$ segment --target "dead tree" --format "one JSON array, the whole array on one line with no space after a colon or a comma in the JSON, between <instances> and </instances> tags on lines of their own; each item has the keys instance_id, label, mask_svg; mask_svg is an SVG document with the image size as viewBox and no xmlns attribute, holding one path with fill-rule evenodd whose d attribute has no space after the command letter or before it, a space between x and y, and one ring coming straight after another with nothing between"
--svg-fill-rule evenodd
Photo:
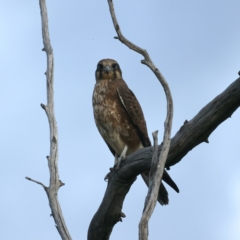
<instances>
[{"instance_id":1,"label":"dead tree","mask_svg":"<svg viewBox=\"0 0 240 240\"><path fill-rule=\"evenodd\" d=\"M171 92L167 82L159 70L154 64L151 59L147 51L141 48L134 44L124 37L121 32L120 27L118 23L114 9L113 0L108 0L109 7L114 27L118 36L116 39L118 39L129 48L142 55L145 58L140 62L150 68L153 72L161 84L164 90L166 96L167 104L167 110L166 119L164 123L164 135L162 145L162 150L159 156L157 154L157 145L158 143L157 132L153 132L154 144L154 151L152 159L151 166L149 174L149 188L144 205L143 213L139 225L139 240L148 240L148 223L150 219L156 205L160 185L164 170L165 165L169 150L170 146L170 140L172 124L173 110L173 102Z\"/></svg>"},{"instance_id":2,"label":"dead tree","mask_svg":"<svg viewBox=\"0 0 240 240\"><path fill-rule=\"evenodd\" d=\"M167 142L166 128L169 123L170 129L167 130L171 132L171 118L167 118L165 125L164 141L158 148L158 159L163 155L168 154L168 158L159 159L159 164L158 168L153 169L154 163L154 156L156 152L156 148L152 147L148 147L140 150L128 156L118 172L112 171L109 175L109 182L102 202L98 210L91 221L88 232L88 240L105 240L109 239L113 227L118 221L122 221L122 206L126 195L138 175L146 171L154 172L154 176L159 176L152 178L147 199L145 203L143 215L139 225L139 240L148 240L148 221L153 211L156 204L156 197L153 199L154 192L151 192L151 186L155 184L155 191L157 191L159 186L159 181L161 180L164 166L167 168L177 163L191 150L200 143L204 142L208 143L208 138L211 133L239 107L240 103L240 78L230 85L225 91L214 99L207 105L190 121L185 121L183 125L177 133L171 140L169 154L166 150ZM121 32L115 13L113 4L113 0L108 0L109 7L114 27L118 36L114 38L119 40L125 45L143 56L145 59L140 62L148 66L159 80L163 86L167 97L168 104L171 102L168 92L168 88L165 88L165 80L158 69L153 64L147 52L126 39ZM167 116L172 113L168 106Z\"/></svg>"},{"instance_id":3,"label":"dead tree","mask_svg":"<svg viewBox=\"0 0 240 240\"><path fill-rule=\"evenodd\" d=\"M165 167L170 167L181 161L184 156L196 146L203 142L208 143L208 138L213 131L223 122L233 114L240 105L240 77L224 91L216 97L204 107L199 112L194 118L188 121L186 120L179 130L171 140L170 148ZM107 188L104 197L100 206L93 218L90 224L88 232L88 240L106 240L108 239L115 224L121 220L121 210L125 197L136 178L136 176L145 171L150 170L153 151L153 147L147 147L136 152L128 156L118 172L112 171L109 175L109 179ZM158 145L158 155L160 155L162 149L162 145Z\"/></svg>"},{"instance_id":4,"label":"dead tree","mask_svg":"<svg viewBox=\"0 0 240 240\"><path fill-rule=\"evenodd\" d=\"M114 226L118 221L122 221L123 214L121 212L124 199L135 179L140 173L151 170L153 154L158 158L161 154L162 156L165 148L165 156L160 163L159 167L162 168L159 172L160 174L155 181L160 181L162 172L164 166L167 168L172 166L179 162L187 153L199 144L203 142L208 143L208 136L240 106L240 77L226 89L226 90L216 97L208 104L190 121L186 120L174 137L169 142L168 138L168 133L164 136L165 141L158 146L144 148L130 155L122 162L121 167L117 172L113 170L109 174L108 186L101 204L98 210L91 221L88 232L88 240L108 240ZM47 81L47 105L41 104L47 115L50 128L50 155L47 156L50 175L50 183L49 188L40 182L27 177L27 179L41 185L46 192L56 227L62 239L66 240L70 240L71 237L66 226L58 200L57 193L59 188L64 185L59 178L58 173L58 135L56 122L54 114L54 102L53 87L54 65L53 50L50 43L46 5L45 0L39 0L41 12L43 40L44 46L43 51L45 51L47 56L47 69L46 73ZM156 68L145 50L141 49L122 36L114 11L112 0L108 0L113 21L118 37L115 37L132 49L142 54L145 59L141 62L150 67L162 84L166 84L163 77L158 69ZM165 132L171 131L171 117L168 116L166 123L167 127ZM171 109L171 100L169 100L168 87L164 86L168 101L168 108ZM147 236L146 225L144 234L140 236L145 240ZM172 114L170 109L167 115ZM156 199L151 202L155 205Z\"/></svg>"},{"instance_id":5,"label":"dead tree","mask_svg":"<svg viewBox=\"0 0 240 240\"><path fill-rule=\"evenodd\" d=\"M48 118L49 125L50 129L50 155L47 157L50 174L50 182L49 187L38 181L32 179L26 176L26 179L34 182L41 185L44 189L46 193L48 198L51 211L51 215L54 219L56 225L55 225L60 235L63 240L70 240L72 239L65 223L59 202L57 193L60 187L64 185L59 178L58 165L58 134L57 125L54 113L54 63L53 50L50 41L48 26L48 20L46 4L45 0L39 0L41 13L43 42L44 48L41 50L46 52L47 58L47 70L45 74L46 75L47 97L47 105L41 104L41 106L45 111Z\"/></svg>"}]
</instances>

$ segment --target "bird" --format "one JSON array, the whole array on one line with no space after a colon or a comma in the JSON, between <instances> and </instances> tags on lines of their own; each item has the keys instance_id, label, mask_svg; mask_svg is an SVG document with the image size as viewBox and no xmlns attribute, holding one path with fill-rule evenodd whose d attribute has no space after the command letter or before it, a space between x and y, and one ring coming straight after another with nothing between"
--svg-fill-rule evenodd
<instances>
[{"instance_id":1,"label":"bird","mask_svg":"<svg viewBox=\"0 0 240 240\"><path fill-rule=\"evenodd\" d=\"M118 62L112 59L103 59L98 62L95 74L96 81L93 92L92 100L94 119L98 130L108 147L114 156L115 157L114 164L118 169L121 163L121 160L130 154L142 148L151 146L151 142L148 136L147 127L142 109L135 95L128 87L122 76L122 72ZM169 203L168 192L161 181L158 197L158 200L161 205L166 205ZM166 171L164 169L163 178L161 178L177 192L180 192L177 186ZM147 186L149 182L149 172L143 172L141 175Z\"/></svg>"}]
</instances>

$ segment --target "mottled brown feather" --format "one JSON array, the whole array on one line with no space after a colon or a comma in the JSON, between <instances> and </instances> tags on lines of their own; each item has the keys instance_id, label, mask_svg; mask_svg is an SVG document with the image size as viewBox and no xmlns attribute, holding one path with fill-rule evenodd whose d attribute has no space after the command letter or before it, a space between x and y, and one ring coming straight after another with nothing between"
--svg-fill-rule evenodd
<instances>
[{"instance_id":1,"label":"mottled brown feather","mask_svg":"<svg viewBox=\"0 0 240 240\"><path fill-rule=\"evenodd\" d=\"M139 136L144 147L151 146L151 142L148 136L147 127L146 128L146 123L142 109L137 99L134 94L127 86L128 85L121 85L117 90L120 99L123 106L127 112L134 125L137 129L139 134Z\"/></svg>"},{"instance_id":2,"label":"mottled brown feather","mask_svg":"<svg viewBox=\"0 0 240 240\"><path fill-rule=\"evenodd\" d=\"M148 136L147 128L146 125L146 121L145 121L143 112L139 103L133 92L125 85L121 86L117 89L119 97L121 101L124 108L125 108L133 123L138 130L139 136L144 147L151 146L151 142ZM163 176L163 180L169 184L176 192L180 192L177 186L165 170L164 171ZM164 191L165 190L161 191L164 192ZM148 176L148 171L147 174Z\"/></svg>"},{"instance_id":3,"label":"mottled brown feather","mask_svg":"<svg viewBox=\"0 0 240 240\"><path fill-rule=\"evenodd\" d=\"M93 95L93 104L95 121L99 131L102 136L107 144L116 152L119 157L122 151L124 146L127 145L128 147L127 155L137 150L142 147L141 136L137 127L133 123L130 116L125 109L122 104L117 92L118 88L129 90L125 82L121 79L117 79L113 80L101 80L96 83ZM117 136L120 139L116 139L116 134ZM139 118L143 117L139 115ZM145 132L147 132L145 126ZM148 138L147 134L145 138ZM122 143L120 148L120 143ZM144 117L143 120L145 122Z\"/></svg>"},{"instance_id":4,"label":"mottled brown feather","mask_svg":"<svg viewBox=\"0 0 240 240\"><path fill-rule=\"evenodd\" d=\"M133 92L128 87L124 80L122 78L122 73L120 68L118 65L114 70L113 65L118 63L114 60L110 59L103 59L98 64L96 72L96 82L93 94L93 106L95 122L100 133L113 155L117 154L119 157L122 152L125 145L127 145L128 149L126 155L128 155L143 147L151 146L151 142L148 136L146 123L143 112L139 103ZM168 204L168 194L163 184L161 183L159 191L159 197L158 199L161 204ZM164 171L163 178L166 182L178 192L178 188L166 171ZM148 186L149 173L147 172L141 175ZM106 71L102 70L107 66Z\"/></svg>"}]
</instances>

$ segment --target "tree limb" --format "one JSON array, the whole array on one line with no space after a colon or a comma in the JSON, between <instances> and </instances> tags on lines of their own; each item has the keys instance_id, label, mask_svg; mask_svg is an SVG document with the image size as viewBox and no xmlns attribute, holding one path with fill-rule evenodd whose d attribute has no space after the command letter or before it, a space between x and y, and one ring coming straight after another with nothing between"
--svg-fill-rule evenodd
<instances>
[{"instance_id":1,"label":"tree limb","mask_svg":"<svg viewBox=\"0 0 240 240\"><path fill-rule=\"evenodd\" d=\"M171 140L171 144L166 164L167 168L177 163L190 151L199 144L203 142L208 142L208 138L213 131L224 121L232 115L240 105L240 77L224 91L216 97L203 108L199 112L192 120L186 121L176 134ZM136 176L143 172L150 170L153 151L153 147L148 147L139 150L126 157L125 161L117 173L115 171L111 171L107 188L102 202L98 210L91 221L88 232L88 240L106 240L108 239L115 224L118 222L125 197L128 191L135 180ZM162 149L162 145L158 145L158 156Z\"/></svg>"},{"instance_id":2,"label":"tree limb","mask_svg":"<svg viewBox=\"0 0 240 240\"><path fill-rule=\"evenodd\" d=\"M153 153L151 167L149 174L149 189L145 201L143 213L139 224L139 239L142 240L147 240L149 235L148 224L149 220L156 205L156 201L153 201L158 198L158 194L160 183L159 184L157 189L155 189L154 188L155 183L154 179L155 175L159 172L157 168L158 167L158 131L156 131L152 133L154 141L153 149ZM164 169L164 165L163 164L163 168L162 173ZM153 189L155 190L154 192Z\"/></svg>"},{"instance_id":3,"label":"tree limb","mask_svg":"<svg viewBox=\"0 0 240 240\"><path fill-rule=\"evenodd\" d=\"M39 0L40 8L41 12L42 28L42 32L44 48L42 50L46 52L47 58L47 70L46 74L47 86L47 105L41 104L41 106L45 111L48 118L50 129L50 156L47 157L50 174L50 183L49 187L47 187L41 183L30 178L26 177L27 179L43 186L47 194L49 201L50 206L54 220L56 224L56 227L60 235L63 240L71 240L71 237L69 233L63 217L57 194L60 187L64 185L59 179L58 166L58 135L57 124L55 119L54 110L54 63L53 50L51 46L48 27L48 21L47 10L45 0Z\"/></svg>"},{"instance_id":4,"label":"tree limb","mask_svg":"<svg viewBox=\"0 0 240 240\"><path fill-rule=\"evenodd\" d=\"M34 182L40 185L46 190L47 188L44 184L40 182L35 180L28 177L24 177L28 180Z\"/></svg>"},{"instance_id":5,"label":"tree limb","mask_svg":"<svg viewBox=\"0 0 240 240\"><path fill-rule=\"evenodd\" d=\"M203 107L195 117L189 121L185 120L183 125L171 141L171 145L169 155L166 163L166 167L172 166L179 162L187 153L199 144L203 142L209 143L208 139L211 133L224 121L228 118L230 118L233 113L240 105L240 78L239 78L231 84L228 88L216 97L204 107Z\"/></svg>"},{"instance_id":6,"label":"tree limb","mask_svg":"<svg viewBox=\"0 0 240 240\"><path fill-rule=\"evenodd\" d=\"M149 188L143 211L142 217L139 224L139 240L148 240L148 222L156 205L160 185L165 165L166 160L168 155L170 144L170 140L172 124L173 112L173 102L171 94L170 89L165 79L159 70L155 66L152 61L147 51L139 47L131 42L125 38L121 32L116 16L114 9L113 0L108 0L109 7L114 27L117 33L118 37L120 41L131 49L142 55L145 58L140 63L147 65L153 72L158 79L164 89L167 101L167 115L164 124L163 151L162 149L160 156L156 160L156 164L152 165L151 170L152 175L149 182Z\"/></svg>"}]
</instances>

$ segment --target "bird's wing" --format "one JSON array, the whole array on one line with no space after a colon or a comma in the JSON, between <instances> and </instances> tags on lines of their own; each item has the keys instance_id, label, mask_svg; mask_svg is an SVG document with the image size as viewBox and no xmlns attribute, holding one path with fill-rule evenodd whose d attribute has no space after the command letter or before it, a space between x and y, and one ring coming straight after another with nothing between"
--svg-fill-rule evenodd
<instances>
[{"instance_id":1,"label":"bird's wing","mask_svg":"<svg viewBox=\"0 0 240 240\"><path fill-rule=\"evenodd\" d=\"M146 123L143 112L139 103L133 92L132 92L125 84L118 87L117 91L118 95L122 104L129 116L133 123L137 129L139 134L139 136L144 147L151 146L151 142L148 136L147 130Z\"/></svg>"},{"instance_id":2,"label":"bird's wing","mask_svg":"<svg viewBox=\"0 0 240 240\"><path fill-rule=\"evenodd\" d=\"M138 130L140 138L144 147L151 146L151 142L148 136L147 130L146 123L143 112L139 103L133 92L125 85L121 85L117 90L118 94L119 97L123 106L128 114L134 125L135 125ZM177 186L165 170L164 171L162 179L177 192L179 192L179 190ZM147 178L146 180L145 178L145 183L147 179L147 183L148 182ZM161 190L164 190L163 186Z\"/></svg>"}]
</instances>

